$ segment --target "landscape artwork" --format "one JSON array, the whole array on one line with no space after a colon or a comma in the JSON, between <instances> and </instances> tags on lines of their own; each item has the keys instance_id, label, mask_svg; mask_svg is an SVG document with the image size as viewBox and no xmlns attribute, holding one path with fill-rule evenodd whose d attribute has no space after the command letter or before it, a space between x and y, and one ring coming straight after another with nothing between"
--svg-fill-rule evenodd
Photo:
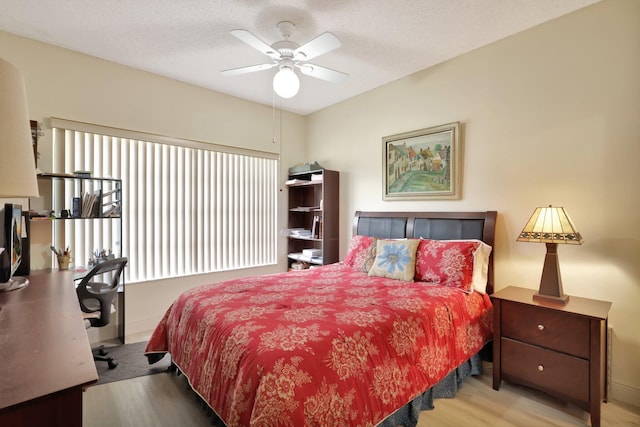
<instances>
[{"instance_id":1,"label":"landscape artwork","mask_svg":"<svg viewBox=\"0 0 640 427\"><path fill-rule=\"evenodd\" d=\"M383 137L383 163L384 177L383 200L390 200L455 199L459 199L459 122Z\"/></svg>"}]
</instances>

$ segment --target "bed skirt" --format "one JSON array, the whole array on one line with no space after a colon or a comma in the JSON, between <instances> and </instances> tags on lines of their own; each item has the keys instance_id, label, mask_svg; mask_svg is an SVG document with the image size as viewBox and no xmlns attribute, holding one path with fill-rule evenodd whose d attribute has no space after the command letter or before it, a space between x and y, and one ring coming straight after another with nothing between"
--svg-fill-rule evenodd
<instances>
[{"instance_id":1,"label":"bed skirt","mask_svg":"<svg viewBox=\"0 0 640 427\"><path fill-rule=\"evenodd\" d=\"M416 427L421 411L434 409L434 400L441 398L453 398L465 379L471 375L477 376L482 374L482 350L450 373L443 379L433 387L414 399L410 402L402 407L378 424L379 427ZM218 426L226 426L222 421L202 397L195 393L203 409L211 419L212 424ZM179 376L181 373L179 367L172 363L170 370L176 372ZM157 354L147 355L150 364L155 363L154 356L158 356ZM187 378L190 388L192 387L188 378Z\"/></svg>"},{"instance_id":2,"label":"bed skirt","mask_svg":"<svg viewBox=\"0 0 640 427\"><path fill-rule=\"evenodd\" d=\"M398 426L413 427L417 425L421 411L434 409L434 400L440 398L453 398L465 379L471 375L477 376L482 374L482 357L477 353L449 374L433 387L396 411L379 424L380 427L394 427Z\"/></svg>"}]
</instances>

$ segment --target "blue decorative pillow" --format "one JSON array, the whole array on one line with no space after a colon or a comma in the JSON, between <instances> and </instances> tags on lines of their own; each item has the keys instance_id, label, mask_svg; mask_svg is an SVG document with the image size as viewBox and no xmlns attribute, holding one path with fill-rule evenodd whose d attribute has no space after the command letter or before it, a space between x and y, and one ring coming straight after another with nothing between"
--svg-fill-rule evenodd
<instances>
[{"instance_id":1,"label":"blue decorative pillow","mask_svg":"<svg viewBox=\"0 0 640 427\"><path fill-rule=\"evenodd\" d=\"M368 273L369 276L375 276L401 280L406 281L413 281L415 273L416 251L419 243L419 239L406 239L402 240L377 240L376 256L372 266Z\"/></svg>"}]
</instances>

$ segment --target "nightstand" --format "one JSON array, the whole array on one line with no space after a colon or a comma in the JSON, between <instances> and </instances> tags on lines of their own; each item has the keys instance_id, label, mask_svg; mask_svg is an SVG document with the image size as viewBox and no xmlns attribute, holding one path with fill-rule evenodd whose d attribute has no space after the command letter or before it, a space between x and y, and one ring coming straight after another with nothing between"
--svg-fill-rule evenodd
<instances>
[{"instance_id":1,"label":"nightstand","mask_svg":"<svg viewBox=\"0 0 640 427\"><path fill-rule=\"evenodd\" d=\"M493 376L493 389L498 390L503 379L542 391L566 401L573 402L590 413L592 427L600 426L601 402L606 399L605 387L606 381L606 340L608 313L612 303L571 296L566 306L531 299L536 290L514 287L507 287L491 296L494 307Z\"/></svg>"}]
</instances>

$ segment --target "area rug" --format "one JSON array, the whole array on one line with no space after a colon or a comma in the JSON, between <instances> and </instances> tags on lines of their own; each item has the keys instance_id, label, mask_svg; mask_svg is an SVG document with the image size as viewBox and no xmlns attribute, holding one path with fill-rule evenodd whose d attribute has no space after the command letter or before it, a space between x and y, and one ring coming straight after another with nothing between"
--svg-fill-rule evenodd
<instances>
[{"instance_id":1,"label":"area rug","mask_svg":"<svg viewBox=\"0 0 640 427\"><path fill-rule=\"evenodd\" d=\"M138 377L162 372L166 372L170 365L170 355L166 355L159 361L150 366L144 353L147 342L139 342L135 343L109 347L105 347L109 356L114 358L118 363L118 367L109 370L107 362L99 361L95 361L96 367L99 377L98 381L96 385Z\"/></svg>"}]
</instances>

